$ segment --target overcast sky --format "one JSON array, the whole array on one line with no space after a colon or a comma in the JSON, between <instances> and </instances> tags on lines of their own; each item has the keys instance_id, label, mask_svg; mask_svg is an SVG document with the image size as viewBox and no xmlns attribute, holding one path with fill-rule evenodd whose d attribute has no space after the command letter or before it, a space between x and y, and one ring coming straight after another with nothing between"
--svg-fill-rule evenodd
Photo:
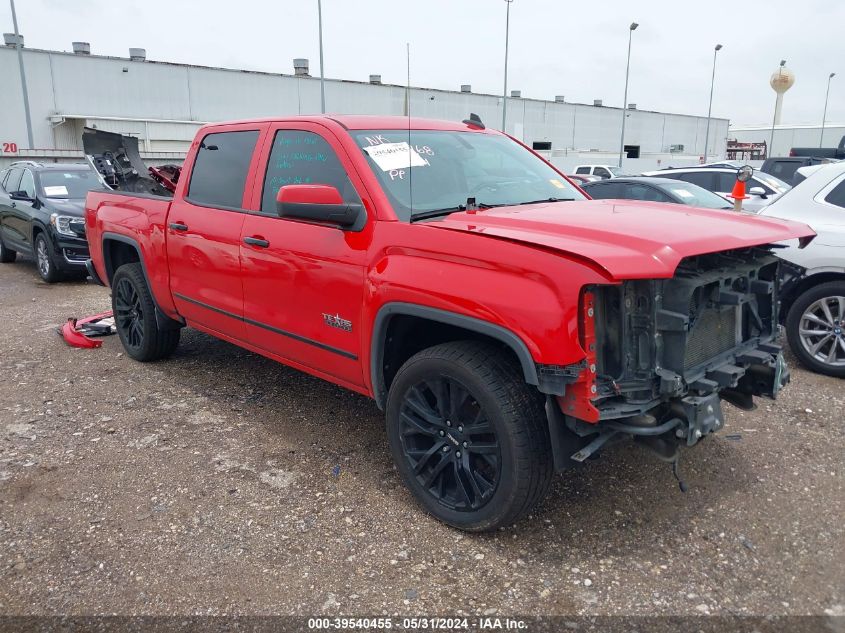
<instances>
[{"instance_id":1,"label":"overcast sky","mask_svg":"<svg viewBox=\"0 0 845 633\"><path fill-rule=\"evenodd\" d=\"M570 101L588 103L601 98L607 106L622 104L628 27L633 20L641 25L634 33L628 101L643 109L706 115L714 45L723 44L718 60L713 115L730 119L733 124L771 123L775 95L767 82L782 58L796 75L796 83L784 98L783 123L820 123L828 75L834 71L827 121L845 124L845 0L741 0L725 1L605 0L598 2L559 0L514 0L511 6L509 89L521 89L524 97L550 99L561 93ZM293 57L309 57L313 75L320 73L316 0L16 0L19 25L28 47L69 51L73 40L89 41L93 54L127 56L128 47L146 47L148 59L244 69L291 73ZM411 45L411 83L416 86L452 89L469 82L477 92L501 93L506 7L505 0L323 0L325 68L326 77L367 81L369 74L381 74L385 83L405 83L405 42ZM13 30L8 0L0 0L0 21L4 32Z\"/></svg>"}]
</instances>

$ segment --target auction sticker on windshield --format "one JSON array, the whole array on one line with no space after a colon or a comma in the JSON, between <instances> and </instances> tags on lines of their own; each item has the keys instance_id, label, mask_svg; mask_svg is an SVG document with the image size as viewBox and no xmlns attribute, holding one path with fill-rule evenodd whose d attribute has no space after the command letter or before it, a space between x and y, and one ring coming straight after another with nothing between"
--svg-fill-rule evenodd
<instances>
[{"instance_id":1,"label":"auction sticker on windshield","mask_svg":"<svg viewBox=\"0 0 845 633\"><path fill-rule=\"evenodd\" d=\"M407 142L400 142L396 143L386 143L362 148L374 161L382 171L388 171L429 165L428 161L422 158L417 151L409 146Z\"/></svg>"},{"instance_id":2,"label":"auction sticker on windshield","mask_svg":"<svg viewBox=\"0 0 845 633\"><path fill-rule=\"evenodd\" d=\"M45 195L49 197L58 196L68 196L68 191L66 186L60 185L62 186L44 186L44 191Z\"/></svg>"}]
</instances>

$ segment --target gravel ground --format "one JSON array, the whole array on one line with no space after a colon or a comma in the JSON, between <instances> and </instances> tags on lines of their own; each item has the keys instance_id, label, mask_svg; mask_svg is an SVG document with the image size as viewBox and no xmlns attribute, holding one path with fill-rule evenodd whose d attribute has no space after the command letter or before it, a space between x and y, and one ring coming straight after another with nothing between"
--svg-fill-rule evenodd
<instances>
[{"instance_id":1,"label":"gravel ground","mask_svg":"<svg viewBox=\"0 0 845 633\"><path fill-rule=\"evenodd\" d=\"M100 350L69 349L55 332L64 319L110 308L107 290L80 282L41 284L30 261L0 266L0 572L0 614L444 614L693 615L842 614L845 610L845 467L844 382L808 373L792 359L793 381L777 403L761 399L758 411L746 413L726 405L727 429L684 454L681 466L690 491L681 494L668 466L629 446L617 446L579 472L558 476L547 501L535 517L492 535L468 536L443 526L421 512L401 484L388 456L382 415L371 401L189 329L171 361L141 365L124 356L117 337L108 337Z\"/></svg>"}]
</instances>

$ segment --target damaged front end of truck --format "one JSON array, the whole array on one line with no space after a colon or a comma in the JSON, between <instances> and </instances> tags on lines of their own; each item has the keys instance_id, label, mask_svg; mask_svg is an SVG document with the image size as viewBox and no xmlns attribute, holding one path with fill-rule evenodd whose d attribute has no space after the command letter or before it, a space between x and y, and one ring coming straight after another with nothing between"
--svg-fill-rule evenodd
<instances>
[{"instance_id":1,"label":"damaged front end of truck","mask_svg":"<svg viewBox=\"0 0 845 633\"><path fill-rule=\"evenodd\" d=\"M778 339L779 261L768 247L753 247L683 258L671 279L628 280L618 284L586 287L581 296L581 342L587 356L575 380L568 385L565 394L549 401L547 408L558 469L567 468L596 455L601 447L628 437L676 466L680 447L691 446L724 427L723 400L745 410L754 409L754 396L775 398L790 378Z\"/></svg>"}]
</instances>

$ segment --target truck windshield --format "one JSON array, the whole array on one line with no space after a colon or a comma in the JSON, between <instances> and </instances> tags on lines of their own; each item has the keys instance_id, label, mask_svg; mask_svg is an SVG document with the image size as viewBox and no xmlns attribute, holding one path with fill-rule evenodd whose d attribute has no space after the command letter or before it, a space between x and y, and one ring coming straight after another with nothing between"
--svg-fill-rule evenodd
<instances>
[{"instance_id":1,"label":"truck windshield","mask_svg":"<svg viewBox=\"0 0 845 633\"><path fill-rule=\"evenodd\" d=\"M352 132L353 136L380 182L400 220L409 221L413 216L428 215L441 209L445 212L464 208L472 198L479 207L514 205L552 200L584 200L584 196L561 175L541 159L519 144L504 136L484 133L435 130L412 130L409 135L408 130L369 130Z\"/></svg>"},{"instance_id":2,"label":"truck windshield","mask_svg":"<svg viewBox=\"0 0 845 633\"><path fill-rule=\"evenodd\" d=\"M85 198L88 191L103 187L97 175L93 170L70 170L66 171L50 170L40 172L40 182L43 195L49 198L79 199Z\"/></svg>"}]
</instances>

